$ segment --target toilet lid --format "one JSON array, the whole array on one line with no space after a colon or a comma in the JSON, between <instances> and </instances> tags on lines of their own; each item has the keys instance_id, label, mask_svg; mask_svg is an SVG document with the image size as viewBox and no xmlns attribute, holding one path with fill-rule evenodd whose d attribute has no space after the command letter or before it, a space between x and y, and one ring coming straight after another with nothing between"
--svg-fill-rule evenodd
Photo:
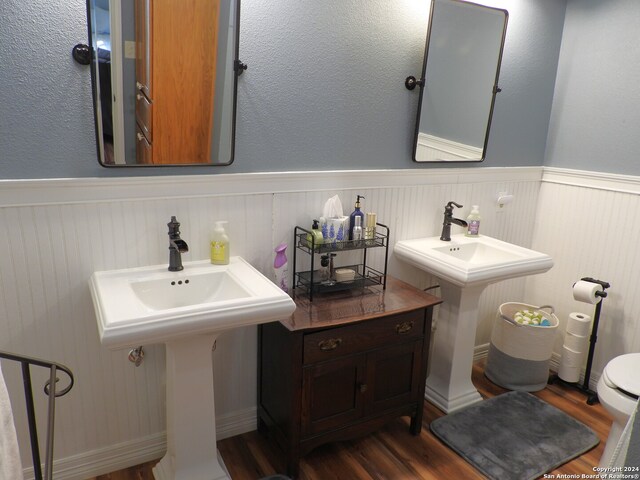
<instances>
[{"instance_id":1,"label":"toilet lid","mask_svg":"<svg viewBox=\"0 0 640 480\"><path fill-rule=\"evenodd\" d=\"M618 388L635 395L640 395L640 353L620 355L610 361L605 368L606 375L611 382Z\"/></svg>"}]
</instances>

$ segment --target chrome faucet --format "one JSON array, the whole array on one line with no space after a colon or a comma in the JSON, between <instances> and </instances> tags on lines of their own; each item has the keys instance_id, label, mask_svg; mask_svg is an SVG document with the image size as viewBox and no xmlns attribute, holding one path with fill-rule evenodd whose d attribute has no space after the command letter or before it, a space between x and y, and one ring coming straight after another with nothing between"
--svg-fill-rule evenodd
<instances>
[{"instance_id":1,"label":"chrome faucet","mask_svg":"<svg viewBox=\"0 0 640 480\"><path fill-rule=\"evenodd\" d=\"M169 236L169 248L170 254L168 271L180 271L184 269L182 264L181 253L188 252L188 246L186 242L180 238L180 233L179 229L180 225L175 216L171 216L171 221L167 224L169 228L168 234Z\"/></svg>"},{"instance_id":2,"label":"chrome faucet","mask_svg":"<svg viewBox=\"0 0 640 480\"><path fill-rule=\"evenodd\" d=\"M453 212L454 206L460 208L464 206L456 203L457 202L449 201L445 207L443 225L442 233L440 239L440 240L445 241L451 241L451 225L452 223L463 227L467 227L468 225L466 221L453 217Z\"/></svg>"}]
</instances>

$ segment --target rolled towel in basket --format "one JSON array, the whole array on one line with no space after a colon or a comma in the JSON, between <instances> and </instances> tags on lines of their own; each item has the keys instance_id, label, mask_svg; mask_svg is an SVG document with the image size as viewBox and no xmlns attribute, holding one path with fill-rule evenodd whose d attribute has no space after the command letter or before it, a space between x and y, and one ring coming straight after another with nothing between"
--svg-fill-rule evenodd
<instances>
[{"instance_id":1,"label":"rolled towel in basket","mask_svg":"<svg viewBox=\"0 0 640 480\"><path fill-rule=\"evenodd\" d=\"M0 479L23 479L23 474L12 410L9 397L0 366Z\"/></svg>"}]
</instances>

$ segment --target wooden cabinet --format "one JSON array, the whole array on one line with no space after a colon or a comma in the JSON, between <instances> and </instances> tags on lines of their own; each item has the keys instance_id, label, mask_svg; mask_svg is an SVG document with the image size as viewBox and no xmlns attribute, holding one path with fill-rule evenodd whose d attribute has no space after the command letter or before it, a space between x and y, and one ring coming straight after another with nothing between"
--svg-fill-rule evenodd
<instances>
[{"instance_id":1,"label":"wooden cabinet","mask_svg":"<svg viewBox=\"0 0 640 480\"><path fill-rule=\"evenodd\" d=\"M317 296L312 303L303 293L294 298L298 308L288 320L261 325L259 329L259 428L279 445L284 455L288 476L297 476L299 458L321 444L367 434L399 416L411 416L410 432L415 435L421 431L424 393L433 307L441 300L389 276L386 291L379 287L361 292L349 291Z\"/></svg>"}]
</instances>

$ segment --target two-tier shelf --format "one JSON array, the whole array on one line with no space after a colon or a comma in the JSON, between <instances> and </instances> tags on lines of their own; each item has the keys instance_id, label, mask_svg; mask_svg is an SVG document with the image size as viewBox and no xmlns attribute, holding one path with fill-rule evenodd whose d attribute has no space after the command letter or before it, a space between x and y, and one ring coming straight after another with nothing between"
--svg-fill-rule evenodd
<instances>
[{"instance_id":1,"label":"two-tier shelf","mask_svg":"<svg viewBox=\"0 0 640 480\"><path fill-rule=\"evenodd\" d=\"M295 246L293 256L293 288L303 287L308 291L310 301L312 301L314 293L321 293L380 285L386 289L386 281L388 253L389 228L385 225L376 222L376 229L373 238L358 240L330 242L317 244L311 231L298 226L295 227L294 242ZM362 261L353 265L342 265L334 267L355 270L355 278L349 281L321 280L321 273L317 266L316 255L321 255L344 252L362 249ZM372 248L384 248L384 267L382 272L367 265L367 251ZM297 255L299 251L310 256L310 269L305 271L298 271Z\"/></svg>"}]
</instances>

